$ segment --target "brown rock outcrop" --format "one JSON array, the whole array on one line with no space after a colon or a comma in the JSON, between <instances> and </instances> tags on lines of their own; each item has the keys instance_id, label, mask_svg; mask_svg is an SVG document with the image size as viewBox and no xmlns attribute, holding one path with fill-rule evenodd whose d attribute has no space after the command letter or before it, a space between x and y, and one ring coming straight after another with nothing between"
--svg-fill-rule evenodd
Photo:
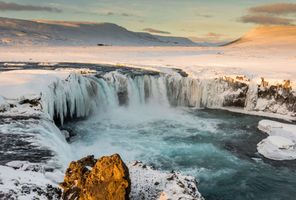
<instances>
[{"instance_id":1,"label":"brown rock outcrop","mask_svg":"<svg viewBox=\"0 0 296 200\"><path fill-rule=\"evenodd\" d=\"M122 200L129 199L130 187L130 182L129 173L128 169L118 154L115 154L111 156L104 156L98 160L94 159L94 156L88 156L80 160L71 162L67 170L64 178L64 182L59 185L64 189L63 196L63 200Z\"/></svg>"}]
</instances>

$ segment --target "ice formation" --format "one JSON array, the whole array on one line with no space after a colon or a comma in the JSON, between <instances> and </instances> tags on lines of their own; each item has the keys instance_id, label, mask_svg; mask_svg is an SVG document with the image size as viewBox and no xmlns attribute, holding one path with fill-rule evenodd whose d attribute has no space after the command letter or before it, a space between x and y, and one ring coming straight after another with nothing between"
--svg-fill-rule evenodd
<instances>
[{"instance_id":1,"label":"ice formation","mask_svg":"<svg viewBox=\"0 0 296 200\"><path fill-rule=\"evenodd\" d=\"M61 123L65 122L64 121L64 117L84 117L89 115L94 103L95 103L97 92L96 84L92 81L79 75L73 73L65 80L59 80L53 83L49 86L48 90L44 92L42 97L43 103L42 103L44 111L47 112L50 116L52 118L56 117L59 118Z\"/></svg>"},{"instance_id":2,"label":"ice formation","mask_svg":"<svg viewBox=\"0 0 296 200\"><path fill-rule=\"evenodd\" d=\"M258 144L257 147L258 152L264 156L264 157L275 160L292 160L296 159L296 125L292 124L287 124L273 121L269 120L263 120L259 122L258 127L260 130L268 134L269 136Z\"/></svg>"}]
</instances>

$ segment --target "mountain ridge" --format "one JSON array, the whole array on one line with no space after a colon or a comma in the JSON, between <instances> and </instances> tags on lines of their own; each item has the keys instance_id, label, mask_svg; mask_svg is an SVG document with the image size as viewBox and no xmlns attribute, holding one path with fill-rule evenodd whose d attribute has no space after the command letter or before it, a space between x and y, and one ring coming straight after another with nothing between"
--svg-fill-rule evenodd
<instances>
[{"instance_id":1,"label":"mountain ridge","mask_svg":"<svg viewBox=\"0 0 296 200\"><path fill-rule=\"evenodd\" d=\"M0 45L5 46L22 45L26 46L35 45L58 45L62 46L75 45L89 45L93 46L98 44L102 45L135 46L195 46L197 44L187 38L155 35L143 32L133 32L123 27L116 24L104 22L103 23L83 22L60 21L38 20L25 20L6 18L0 17Z\"/></svg>"}]
</instances>

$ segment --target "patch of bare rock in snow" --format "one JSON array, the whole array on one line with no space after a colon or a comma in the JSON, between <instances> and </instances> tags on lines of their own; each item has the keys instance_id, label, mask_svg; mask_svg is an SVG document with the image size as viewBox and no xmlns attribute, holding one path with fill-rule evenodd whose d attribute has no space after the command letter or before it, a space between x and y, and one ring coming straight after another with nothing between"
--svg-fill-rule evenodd
<instances>
[{"instance_id":1,"label":"patch of bare rock in snow","mask_svg":"<svg viewBox=\"0 0 296 200\"><path fill-rule=\"evenodd\" d=\"M8 199L12 200L17 199L21 200L38 199L42 200L53 199L60 199L61 195L61 190L57 186L57 177L62 175L61 172L53 171L48 171L45 167L38 164L34 164L26 161L13 161L8 163L4 166L0 165L0 199Z\"/></svg>"},{"instance_id":2,"label":"patch of bare rock in snow","mask_svg":"<svg viewBox=\"0 0 296 200\"><path fill-rule=\"evenodd\" d=\"M204 199L199 192L197 187L197 183L194 177L181 175L180 173L176 172L163 172L155 170L151 167L147 166L141 162L136 161L136 162L128 164L131 182L131 189L130 198L135 200L148 199L152 199L167 200L171 199L188 200L204 200Z\"/></svg>"},{"instance_id":3,"label":"patch of bare rock in snow","mask_svg":"<svg viewBox=\"0 0 296 200\"><path fill-rule=\"evenodd\" d=\"M292 124L287 124L269 120L263 120L259 122L258 128L269 135L266 139L262 140L257 146L257 151L265 157L274 160L292 160L296 159L296 125Z\"/></svg>"}]
</instances>

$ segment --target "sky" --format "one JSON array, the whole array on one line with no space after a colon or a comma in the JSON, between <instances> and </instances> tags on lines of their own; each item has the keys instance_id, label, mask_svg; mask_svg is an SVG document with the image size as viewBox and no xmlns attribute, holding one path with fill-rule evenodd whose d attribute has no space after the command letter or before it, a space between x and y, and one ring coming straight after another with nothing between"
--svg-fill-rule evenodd
<instances>
[{"instance_id":1,"label":"sky","mask_svg":"<svg viewBox=\"0 0 296 200\"><path fill-rule=\"evenodd\" d=\"M115 23L128 29L134 31L143 31L156 34L188 37L194 40L204 40L217 41L238 38L254 27L260 25L295 25L296 21L296 0L287 0L283 1L269 0L41 0L0 0L0 17L5 17L23 19L41 19L71 21L104 22Z\"/></svg>"}]
</instances>

